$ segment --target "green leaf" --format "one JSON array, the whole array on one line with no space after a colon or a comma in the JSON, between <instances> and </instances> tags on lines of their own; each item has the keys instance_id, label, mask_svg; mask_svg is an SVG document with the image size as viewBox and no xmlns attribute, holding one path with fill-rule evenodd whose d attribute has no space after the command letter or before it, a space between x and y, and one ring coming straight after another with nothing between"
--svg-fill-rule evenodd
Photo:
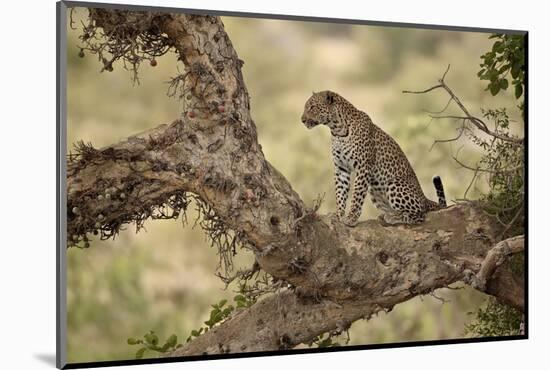
<instances>
[{"instance_id":1,"label":"green leaf","mask_svg":"<svg viewBox=\"0 0 550 370\"><path fill-rule=\"evenodd\" d=\"M505 64L498 69L499 74L502 74L503 73L510 68L510 64Z\"/></svg>"},{"instance_id":2,"label":"green leaf","mask_svg":"<svg viewBox=\"0 0 550 370\"><path fill-rule=\"evenodd\" d=\"M176 345L177 341L177 336L174 334L172 334L168 339L166 343L167 345L168 343L169 347L174 347Z\"/></svg>"},{"instance_id":3,"label":"green leaf","mask_svg":"<svg viewBox=\"0 0 550 370\"><path fill-rule=\"evenodd\" d=\"M215 324L221 321L222 319L222 314L223 313L219 312L214 316L214 324Z\"/></svg>"},{"instance_id":4,"label":"green leaf","mask_svg":"<svg viewBox=\"0 0 550 370\"><path fill-rule=\"evenodd\" d=\"M511 69L511 74L514 79L518 78L519 74L521 69L522 63L518 62L514 62Z\"/></svg>"},{"instance_id":5,"label":"green leaf","mask_svg":"<svg viewBox=\"0 0 550 370\"><path fill-rule=\"evenodd\" d=\"M499 81L499 85L502 90L506 90L508 87L508 80L506 79L502 79Z\"/></svg>"},{"instance_id":6,"label":"green leaf","mask_svg":"<svg viewBox=\"0 0 550 370\"><path fill-rule=\"evenodd\" d=\"M515 89L515 95L516 99L519 99L521 96L523 92L523 89L521 84L516 84Z\"/></svg>"},{"instance_id":7,"label":"green leaf","mask_svg":"<svg viewBox=\"0 0 550 370\"><path fill-rule=\"evenodd\" d=\"M244 301L246 301L246 298L242 295L237 295L233 298L235 302Z\"/></svg>"},{"instance_id":8,"label":"green leaf","mask_svg":"<svg viewBox=\"0 0 550 370\"><path fill-rule=\"evenodd\" d=\"M160 352L162 352L162 347L161 347L157 345L147 345L148 349Z\"/></svg>"},{"instance_id":9,"label":"green leaf","mask_svg":"<svg viewBox=\"0 0 550 370\"><path fill-rule=\"evenodd\" d=\"M496 53L491 51L491 52L486 53L486 57L492 60L493 59L496 57Z\"/></svg>"},{"instance_id":10,"label":"green leaf","mask_svg":"<svg viewBox=\"0 0 550 370\"><path fill-rule=\"evenodd\" d=\"M491 82L495 82L498 79L499 75L497 70L491 69L487 74Z\"/></svg>"},{"instance_id":11,"label":"green leaf","mask_svg":"<svg viewBox=\"0 0 550 370\"><path fill-rule=\"evenodd\" d=\"M495 83L491 83L489 86L490 91L493 96L497 95L499 93L500 89L500 88L499 84Z\"/></svg>"},{"instance_id":12,"label":"green leaf","mask_svg":"<svg viewBox=\"0 0 550 370\"><path fill-rule=\"evenodd\" d=\"M247 306L246 302L242 301L238 301L237 306L237 308L246 308Z\"/></svg>"},{"instance_id":13,"label":"green leaf","mask_svg":"<svg viewBox=\"0 0 550 370\"><path fill-rule=\"evenodd\" d=\"M157 345L158 343L158 336L152 331L149 333L144 335L144 337L147 343L154 345Z\"/></svg>"},{"instance_id":14,"label":"green leaf","mask_svg":"<svg viewBox=\"0 0 550 370\"><path fill-rule=\"evenodd\" d=\"M130 345L135 345L140 343L142 341L132 337L127 339L127 343Z\"/></svg>"},{"instance_id":15,"label":"green leaf","mask_svg":"<svg viewBox=\"0 0 550 370\"><path fill-rule=\"evenodd\" d=\"M216 308L217 309L212 310L210 313L210 317L209 321L213 321L214 317L220 312L220 310Z\"/></svg>"},{"instance_id":16,"label":"green leaf","mask_svg":"<svg viewBox=\"0 0 550 370\"><path fill-rule=\"evenodd\" d=\"M228 316L234 309L234 307L233 306L229 306L223 310L223 316Z\"/></svg>"},{"instance_id":17,"label":"green leaf","mask_svg":"<svg viewBox=\"0 0 550 370\"><path fill-rule=\"evenodd\" d=\"M498 41L493 44L492 51L495 52L501 53L504 49L504 43L502 41Z\"/></svg>"},{"instance_id":18,"label":"green leaf","mask_svg":"<svg viewBox=\"0 0 550 370\"><path fill-rule=\"evenodd\" d=\"M140 359L143 358L144 352L148 349L144 347L142 348L141 348L136 352L135 357L136 359Z\"/></svg>"}]
</instances>

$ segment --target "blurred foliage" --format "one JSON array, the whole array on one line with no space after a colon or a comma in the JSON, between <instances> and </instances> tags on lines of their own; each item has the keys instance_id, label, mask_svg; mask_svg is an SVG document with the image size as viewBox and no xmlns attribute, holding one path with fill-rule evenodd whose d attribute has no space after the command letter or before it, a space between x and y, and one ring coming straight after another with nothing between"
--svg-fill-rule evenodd
<instances>
[{"instance_id":1,"label":"blurred foliage","mask_svg":"<svg viewBox=\"0 0 550 370\"><path fill-rule=\"evenodd\" d=\"M335 204L329 131L321 128L309 131L299 122L303 106L312 91L330 89L340 93L371 116L374 121L397 140L410 160L428 197L436 197L430 179L435 173L441 176L449 199L462 198L471 172L458 166L450 155L462 145L461 158L472 163L480 160L484 152L468 140L432 146L434 140L456 136L458 125L452 120L430 122L425 110L438 111L448 102L444 94L405 96L400 91L431 86L451 61L452 67L446 79L473 114L481 115L481 107L507 107L511 121L517 120L515 96L508 90L493 96L484 92L485 82L475 78L479 65L479 56L492 46L487 34L338 24L224 17L223 22L239 57L245 61L243 73L251 98L251 109L265 157L285 176L307 204L312 204L319 194L325 194L320 213L334 212ZM211 318L211 303L224 299L231 301L239 289L234 283L228 287L215 275L218 259L200 228L183 227L179 219L148 223L138 235L130 226L114 240L104 241L92 240L87 250L73 248L67 251L68 361L76 362L135 358L135 348L126 344L125 339L153 329L158 338L169 338L173 334L191 333ZM121 68L100 72L104 66L88 54L80 58L79 30L69 30L67 44L68 151L78 141L91 142L98 148L179 117L183 103L166 95L170 77L178 74L178 63L173 53L158 57L154 68L146 63L141 66L139 85L132 85L133 74ZM484 301L484 294L465 287L459 290L442 290L437 292L448 304L430 296L418 297L370 320L356 322L349 331L352 344L382 343L462 337L464 326L470 319L466 312L477 310ZM238 250L233 263L235 269L252 266L253 255ZM487 192L489 183L479 180L468 193L474 199ZM367 201L361 219L375 218L379 212ZM74 15L75 26L87 16L86 10L78 8ZM189 219L196 217L191 209ZM143 355L155 355L154 350Z\"/></svg>"},{"instance_id":2,"label":"blurred foliage","mask_svg":"<svg viewBox=\"0 0 550 370\"><path fill-rule=\"evenodd\" d=\"M489 191L480 197L484 208L501 222L504 228L501 238L524 234L525 168L525 158L524 145L492 137L486 140L472 133L470 139L482 149L484 153L475 172L477 176L479 167L488 176ZM508 87L506 76L510 72L515 90L515 97L519 102L518 108L524 118L524 102L523 95L525 70L524 47L525 43L524 36L494 34L489 38L496 39L490 51L483 55L484 62L478 76L482 80L490 80L488 87L492 94L496 95ZM499 336L519 334L523 316L521 312L499 302L492 297L488 297L485 306L477 311L474 320L466 326L466 333L477 336ZM506 108L483 110L483 117L494 124L493 131L505 138L513 138L511 123ZM525 261L522 253L510 257L512 270L515 274L523 275L525 270ZM521 126L516 131L525 131L523 122L516 122L516 126Z\"/></svg>"},{"instance_id":3,"label":"blurred foliage","mask_svg":"<svg viewBox=\"0 0 550 370\"><path fill-rule=\"evenodd\" d=\"M505 228L504 234L509 237L523 233L524 217L524 148L522 144L499 139L493 137L485 138L471 131L469 135L471 140L482 149L484 153L474 170L475 176L486 176L489 187L488 192L480 197L484 207L490 214L496 216ZM506 108L483 111L483 116L494 125L494 131L506 138L515 138L510 132L510 122Z\"/></svg>"},{"instance_id":4,"label":"blurred foliage","mask_svg":"<svg viewBox=\"0 0 550 370\"><path fill-rule=\"evenodd\" d=\"M227 319L235 309L246 308L250 307L253 303L245 298L244 296L239 294L232 299L236 302L236 306L230 305L232 304L226 306L227 299L222 299L219 303L211 305L212 309L210 312L208 320L204 321L205 327L201 327L198 329L193 329L188 337L186 342L192 341L193 337L197 337L201 334L207 332L215 326L221 323Z\"/></svg>"},{"instance_id":5,"label":"blurred foliage","mask_svg":"<svg viewBox=\"0 0 550 370\"><path fill-rule=\"evenodd\" d=\"M164 344L160 345L158 336L151 330L143 336L143 339L131 337L126 340L129 345L138 345L140 348L136 351L135 356L136 359L141 359L147 351L153 352L156 354L164 353L172 351L182 346L182 344L177 342L177 335L173 334L166 340Z\"/></svg>"},{"instance_id":6,"label":"blurred foliage","mask_svg":"<svg viewBox=\"0 0 550 370\"><path fill-rule=\"evenodd\" d=\"M475 314L476 320L466 326L466 334L472 336L480 337L495 336L501 336L520 335L520 327L522 320L522 315L516 310L506 305L498 303L496 299L490 296L484 306L478 309Z\"/></svg>"},{"instance_id":7,"label":"blurred foliage","mask_svg":"<svg viewBox=\"0 0 550 370\"><path fill-rule=\"evenodd\" d=\"M208 320L204 322L206 326L191 330L191 332L187 338L186 343L207 332L215 326L222 323L237 309L243 309L248 308L256 302L248 298L241 294L237 294L233 299L236 305L226 305L228 299L223 299L216 304L211 305L212 309ZM152 329L140 339L131 337L127 339L127 344L132 345L141 345L134 356L137 359L143 358L147 350L153 352L151 355L156 357L160 353L165 353L177 349L183 345L177 342L177 334L172 334L163 345L159 345L159 341L158 337Z\"/></svg>"}]
</instances>

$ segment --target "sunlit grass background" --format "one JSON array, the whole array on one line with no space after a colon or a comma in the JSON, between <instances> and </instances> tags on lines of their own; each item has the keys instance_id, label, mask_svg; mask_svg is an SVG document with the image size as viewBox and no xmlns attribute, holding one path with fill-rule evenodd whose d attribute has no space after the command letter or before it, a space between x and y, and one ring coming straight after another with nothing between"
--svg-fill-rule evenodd
<instances>
[{"instance_id":1,"label":"sunlit grass background","mask_svg":"<svg viewBox=\"0 0 550 370\"><path fill-rule=\"evenodd\" d=\"M300 122L303 105L312 92L328 89L338 92L370 115L375 122L399 142L411 162L428 197L436 198L430 179L436 173L442 177L449 200L462 198L473 174L453 162L451 155L464 145L459 155L464 162L474 164L481 154L465 141L432 146L434 140L456 137L457 121L430 121L427 112L444 108L448 98L441 90L425 95L404 95L401 90L426 88L435 84L450 63L451 68L446 80L473 114L480 115L480 108L508 107L513 119L520 118L510 91L493 98L476 77L481 55L492 46L488 34L318 23L223 17L226 29L241 59L245 61L243 73L251 98L251 111L266 158L285 175L308 205L320 194L326 194L320 212L333 212L335 208L328 130L321 128L309 131ZM68 249L68 361L73 362L132 359L136 349L126 344L126 339L154 329L163 339L174 333L182 340L208 318L211 304L234 295L231 289L223 290L224 285L215 275L218 259L199 228L183 227L181 220L149 222L139 235L131 225L114 240L92 242L90 250ZM182 102L166 97L167 79L177 74L175 53L159 58L157 68L144 64L140 71L141 84L133 86L129 72L116 65L113 72L99 73L102 65L92 56L78 57L78 30L68 29L68 151L78 139L100 147L177 118L182 110ZM351 344L362 344L464 337L464 323L469 323L468 312L476 310L485 298L480 294L467 288L460 290L442 290L437 292L447 303L430 296L416 298L370 320L355 323L350 330ZM377 217L377 211L367 202L362 219ZM242 266L250 265L252 257L243 250L237 262ZM74 16L77 27L87 14L86 9L78 9ZM474 197L486 188L480 181L467 195Z\"/></svg>"}]
</instances>

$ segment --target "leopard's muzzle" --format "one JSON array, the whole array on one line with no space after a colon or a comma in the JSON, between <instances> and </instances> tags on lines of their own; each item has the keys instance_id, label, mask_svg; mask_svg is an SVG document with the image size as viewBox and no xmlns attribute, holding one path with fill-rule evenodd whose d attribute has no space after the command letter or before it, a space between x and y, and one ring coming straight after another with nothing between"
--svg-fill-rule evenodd
<instances>
[{"instance_id":1,"label":"leopard's muzzle","mask_svg":"<svg viewBox=\"0 0 550 370\"><path fill-rule=\"evenodd\" d=\"M301 120L304 125L309 129L310 129L320 124L319 123L319 122L314 120L310 118L305 118L307 117L302 116Z\"/></svg>"}]
</instances>

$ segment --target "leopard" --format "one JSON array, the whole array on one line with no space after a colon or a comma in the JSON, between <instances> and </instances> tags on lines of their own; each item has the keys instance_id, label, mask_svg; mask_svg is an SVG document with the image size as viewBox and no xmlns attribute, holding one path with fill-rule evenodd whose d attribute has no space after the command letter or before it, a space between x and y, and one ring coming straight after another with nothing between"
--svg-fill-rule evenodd
<instances>
[{"instance_id":1,"label":"leopard","mask_svg":"<svg viewBox=\"0 0 550 370\"><path fill-rule=\"evenodd\" d=\"M331 134L331 149L334 167L334 180L337 208L337 218L346 225L352 227L357 225L367 194L376 208L381 211L380 221L386 225L417 224L424 222L427 212L439 210L447 207L443 184L439 175L432 178L438 201L432 201L425 196L415 172L402 149L394 139L374 123L367 113L358 109L342 96L330 90L312 93L312 95L305 104L301 120L308 130L320 125L328 126ZM350 189L353 185L348 214L346 210Z\"/></svg>"}]
</instances>

